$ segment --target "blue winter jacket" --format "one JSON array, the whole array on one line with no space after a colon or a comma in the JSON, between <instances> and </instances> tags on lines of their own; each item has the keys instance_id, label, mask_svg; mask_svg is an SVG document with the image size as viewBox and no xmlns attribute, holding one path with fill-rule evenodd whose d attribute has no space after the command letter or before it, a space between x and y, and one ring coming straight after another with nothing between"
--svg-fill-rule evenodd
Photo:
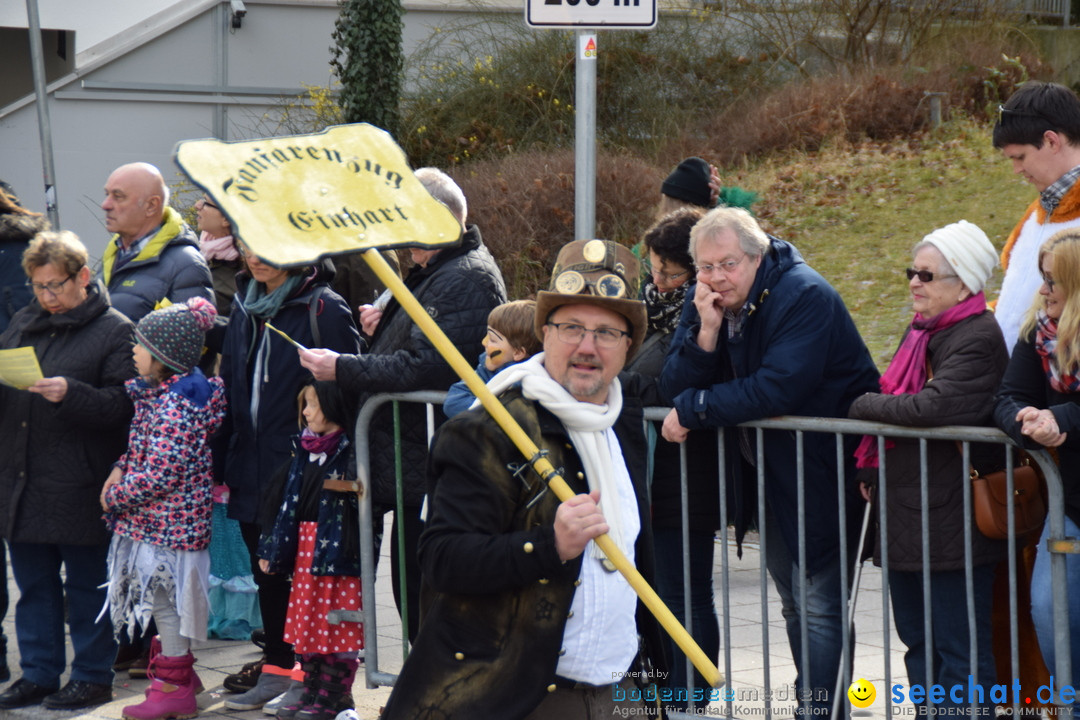
<instances>
[{"instance_id":1,"label":"blue winter jacket","mask_svg":"<svg viewBox=\"0 0 1080 720\"><path fill-rule=\"evenodd\" d=\"M729 341L725 321L716 351L707 354L695 342L701 319L693 302L686 303L659 381L660 392L671 401L684 428L729 427L745 421L784 415L845 418L855 396L878 391L879 374L839 294L804 261L794 245L771 237L769 250L763 258L750 293L751 307L741 334ZM837 555L839 538L837 518L838 496L835 436L807 433L804 437L807 568L811 574ZM793 559L798 557L796 436L791 431L765 431L766 500ZM744 507L735 509L738 540L755 505L756 471L743 457L736 433L729 433L728 481L738 484L735 494ZM845 472L849 518L860 514L853 459L849 459ZM859 438L848 436L849 458ZM742 435L753 446L754 431ZM849 519L849 529L858 521Z\"/></svg>"}]
</instances>

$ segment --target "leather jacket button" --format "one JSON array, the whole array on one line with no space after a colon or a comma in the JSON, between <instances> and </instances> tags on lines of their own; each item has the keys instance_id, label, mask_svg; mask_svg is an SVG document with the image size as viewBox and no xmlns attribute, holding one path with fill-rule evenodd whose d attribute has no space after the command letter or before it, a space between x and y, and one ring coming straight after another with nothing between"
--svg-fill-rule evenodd
<instances>
[{"instance_id":1,"label":"leather jacket button","mask_svg":"<svg viewBox=\"0 0 1080 720\"><path fill-rule=\"evenodd\" d=\"M567 619L574 617L574 611L572 610L568 612Z\"/></svg>"},{"instance_id":2,"label":"leather jacket button","mask_svg":"<svg viewBox=\"0 0 1080 720\"><path fill-rule=\"evenodd\" d=\"M523 544L523 549L525 553L532 553L534 550L534 546L532 542L527 542Z\"/></svg>"},{"instance_id":3,"label":"leather jacket button","mask_svg":"<svg viewBox=\"0 0 1080 720\"><path fill-rule=\"evenodd\" d=\"M545 578L541 578L538 582L542 585L546 585L550 583L549 579Z\"/></svg>"},{"instance_id":4,"label":"leather jacket button","mask_svg":"<svg viewBox=\"0 0 1080 720\"><path fill-rule=\"evenodd\" d=\"M581 581L582 580L578 579L574 581L573 586L576 587L581 585Z\"/></svg>"},{"instance_id":5,"label":"leather jacket button","mask_svg":"<svg viewBox=\"0 0 1080 720\"><path fill-rule=\"evenodd\" d=\"M457 652L453 655L456 660L460 661L464 660L465 656L462 652Z\"/></svg>"},{"instance_id":6,"label":"leather jacket button","mask_svg":"<svg viewBox=\"0 0 1080 720\"><path fill-rule=\"evenodd\" d=\"M584 473L579 471L577 474L577 479L582 480L586 477L585 476Z\"/></svg>"},{"instance_id":7,"label":"leather jacket button","mask_svg":"<svg viewBox=\"0 0 1080 720\"><path fill-rule=\"evenodd\" d=\"M557 686L553 683L548 686L547 687L547 692L551 693L555 692Z\"/></svg>"}]
</instances>

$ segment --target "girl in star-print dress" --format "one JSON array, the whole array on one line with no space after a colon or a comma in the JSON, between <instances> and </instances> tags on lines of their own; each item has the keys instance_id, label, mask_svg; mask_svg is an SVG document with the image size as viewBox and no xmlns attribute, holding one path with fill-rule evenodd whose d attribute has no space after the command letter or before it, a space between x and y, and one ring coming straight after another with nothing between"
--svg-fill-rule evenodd
<instances>
[{"instance_id":1,"label":"girl in star-print dress","mask_svg":"<svg viewBox=\"0 0 1080 720\"><path fill-rule=\"evenodd\" d=\"M298 395L301 433L294 438L293 457L271 485L272 498L279 499L272 523L265 523L258 550L260 566L265 573L292 573L293 578L284 640L293 643L305 673L303 695L287 696L276 716L301 720L332 720L341 711L352 707L351 687L364 641L362 624L356 622L328 623L329 610L360 611L361 602L357 495L355 491L355 454L344 429L354 426L354 414L335 383L309 380Z\"/></svg>"}]
</instances>

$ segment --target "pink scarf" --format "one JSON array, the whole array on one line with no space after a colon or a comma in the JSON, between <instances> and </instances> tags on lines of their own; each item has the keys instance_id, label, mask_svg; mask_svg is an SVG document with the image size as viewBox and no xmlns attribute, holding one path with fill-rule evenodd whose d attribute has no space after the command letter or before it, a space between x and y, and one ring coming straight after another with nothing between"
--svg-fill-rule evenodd
<instances>
[{"instance_id":1,"label":"pink scarf","mask_svg":"<svg viewBox=\"0 0 1080 720\"><path fill-rule=\"evenodd\" d=\"M892 395L915 394L922 390L927 381L927 351L930 337L969 317L980 314L986 310L985 293L979 292L947 310L927 320L917 312L912 322L910 330L905 337L886 371L881 377L879 382L882 394ZM855 453L858 468L878 467L876 436L864 436ZM891 441L886 447L892 447Z\"/></svg>"},{"instance_id":2,"label":"pink scarf","mask_svg":"<svg viewBox=\"0 0 1080 720\"><path fill-rule=\"evenodd\" d=\"M201 252L207 260L219 260L229 262L237 260L240 256L235 244L233 236L229 235L221 237L214 237L205 231L201 233L199 244Z\"/></svg>"}]
</instances>

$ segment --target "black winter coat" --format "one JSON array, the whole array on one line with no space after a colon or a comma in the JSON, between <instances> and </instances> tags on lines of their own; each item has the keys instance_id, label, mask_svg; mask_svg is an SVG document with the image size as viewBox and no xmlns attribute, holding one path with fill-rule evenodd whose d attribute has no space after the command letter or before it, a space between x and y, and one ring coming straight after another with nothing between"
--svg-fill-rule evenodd
<instances>
[{"instance_id":1,"label":"black winter coat","mask_svg":"<svg viewBox=\"0 0 1080 720\"><path fill-rule=\"evenodd\" d=\"M719 470L716 431L709 429L691 430L686 439L688 510L691 528L696 531L711 531L720 527L719 512ZM667 441L661 435L662 422L653 422L654 436L653 466L651 479L652 523L654 528L682 528L681 463L681 444ZM653 331L648 335L626 370L654 379L659 377L674 333ZM686 294L687 302L692 302L695 286L691 283Z\"/></svg>"},{"instance_id":2,"label":"black winter coat","mask_svg":"<svg viewBox=\"0 0 1080 720\"><path fill-rule=\"evenodd\" d=\"M0 533L12 542L81 545L102 545L110 541L99 502L99 494L113 464L124 451L133 407L122 385L136 373L132 356L133 324L110 306L107 293L96 283L90 283L87 300L63 314L50 314L35 301L17 313L0 339L0 347L7 349L25 346L33 347L45 377L64 376L69 384L66 396L60 403L52 403L37 394L0 385L0 509Z\"/></svg>"},{"instance_id":3,"label":"black winter coat","mask_svg":"<svg viewBox=\"0 0 1080 720\"><path fill-rule=\"evenodd\" d=\"M50 225L44 216L0 213L0 334L4 331L17 311L29 304L32 298L31 289L26 285L27 278L21 264L21 258L30 241L37 233L47 229Z\"/></svg>"},{"instance_id":4,"label":"black winter coat","mask_svg":"<svg viewBox=\"0 0 1080 720\"><path fill-rule=\"evenodd\" d=\"M290 458L291 439L298 431L298 392L310 373L300 365L297 350L247 311L244 300L251 277L245 272L237 277L237 289L227 328L220 371L228 394L228 416L215 445L215 454L224 454L224 479L230 488L229 516L242 522L255 523L264 502L264 496L276 471ZM324 347L342 353L356 352L359 346L359 335L352 320L352 314L342 298L328 287L334 273L332 264L324 262L316 266L312 276L281 307L271 321L274 326L306 347ZM321 342L316 344L312 331L309 306L317 288L322 288L317 307L316 324L321 334ZM259 392L257 414L252 416L252 396L256 387ZM260 346L264 350L262 364L256 369Z\"/></svg>"},{"instance_id":5,"label":"black winter coat","mask_svg":"<svg viewBox=\"0 0 1080 720\"><path fill-rule=\"evenodd\" d=\"M553 521L559 502L487 412L480 408L456 415L435 437L431 461L431 514L418 548L424 576L424 611L420 632L387 704L383 719L437 717L449 720L487 718L506 720L525 717L546 695L555 678L567 615L577 586L583 555L562 564L556 551ZM635 565L651 584L654 564L645 481L645 454L641 402L631 377L620 376L624 388L622 413L613 426L637 495L641 529L635 544ZM514 387L499 398L525 431L549 457L575 492L587 492L580 459L558 419ZM639 601L636 615L637 629L657 670L664 674L663 642L657 622Z\"/></svg>"},{"instance_id":6,"label":"black winter coat","mask_svg":"<svg viewBox=\"0 0 1080 720\"><path fill-rule=\"evenodd\" d=\"M413 267L404 283L465 358L474 358L480 353L490 311L507 299L500 270L482 241L478 228L470 225L458 246L442 250L427 267ZM429 390L446 390L458 379L455 373L395 299L385 309L369 347L363 355L342 356L337 363L337 381L346 392L359 396L361 403L375 393ZM419 507L425 492L425 470L428 443L425 405L406 403L400 409L404 492L405 504ZM393 504L395 500L393 426L393 407L389 403L375 413L370 437L373 498L377 503ZM447 420L441 406L435 406L436 427Z\"/></svg>"},{"instance_id":7,"label":"black winter coat","mask_svg":"<svg viewBox=\"0 0 1080 720\"><path fill-rule=\"evenodd\" d=\"M853 418L905 426L986 425L991 424L995 392L1009 360L1002 333L992 313L985 311L931 336L926 355L934 376L919 393L898 395L867 393L854 400L848 415ZM930 564L933 571L954 570L964 568L964 543L963 488L970 480L957 444L952 441L928 442L928 496L930 535ZM919 440L892 438L894 446L886 451L886 498L888 530L887 546L890 570L911 571L922 570L920 457ZM971 462L981 474L997 471L1004 466L1004 451L1001 445L972 444ZM1004 557L1005 543L988 539L973 525L973 560L975 565L994 563ZM881 551L879 534L875 544L874 559L880 565Z\"/></svg>"},{"instance_id":8,"label":"black winter coat","mask_svg":"<svg viewBox=\"0 0 1080 720\"><path fill-rule=\"evenodd\" d=\"M1015 345L996 400L994 419L997 425L1022 447L1030 449L1042 449L1042 446L1020 432L1021 425L1015 419L1017 412L1027 406L1051 410L1061 432L1067 433L1066 441L1056 449L1064 492L1065 513L1075 523L1080 525L1080 393L1060 393L1051 387L1034 346L1034 330Z\"/></svg>"}]
</instances>

